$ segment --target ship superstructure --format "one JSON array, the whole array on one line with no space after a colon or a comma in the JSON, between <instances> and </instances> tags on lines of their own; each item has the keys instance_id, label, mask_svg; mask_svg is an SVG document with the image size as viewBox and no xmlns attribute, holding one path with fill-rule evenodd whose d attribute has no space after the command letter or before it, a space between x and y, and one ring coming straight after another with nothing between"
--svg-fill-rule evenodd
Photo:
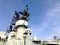
<instances>
[{"instance_id":1,"label":"ship superstructure","mask_svg":"<svg viewBox=\"0 0 60 45\"><path fill-rule=\"evenodd\" d=\"M51 41L43 41L39 39L36 37L35 37L32 39L30 39L30 35L32 34L28 25L29 17L30 16L28 12L28 5L27 5L25 10L21 12L19 12L15 11L15 13L9 26L8 25L7 33L8 31L8 35L6 37L6 32L0 32L0 45L60 45L60 38L56 39L56 38L55 36L55 40Z\"/></svg>"}]
</instances>

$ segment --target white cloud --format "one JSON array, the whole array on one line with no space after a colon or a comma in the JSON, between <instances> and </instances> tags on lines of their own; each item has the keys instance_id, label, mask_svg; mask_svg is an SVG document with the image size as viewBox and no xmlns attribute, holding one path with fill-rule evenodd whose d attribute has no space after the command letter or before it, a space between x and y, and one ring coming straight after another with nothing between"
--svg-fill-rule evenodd
<instances>
[{"instance_id":1,"label":"white cloud","mask_svg":"<svg viewBox=\"0 0 60 45\"><path fill-rule=\"evenodd\" d=\"M44 18L44 22L42 22L41 26L40 26L40 34L43 34L43 36L44 38L49 39L52 38L53 36L55 36L55 35L60 35L60 25L59 24L60 24L60 21L59 20L60 18L59 17L60 17L60 6L54 7L55 8L49 9L46 13L45 15L47 16ZM48 33L51 30L51 34ZM41 32L44 31L45 33ZM49 30L47 31L48 28ZM52 26L52 27L51 27ZM46 31L46 32L45 31ZM47 33L46 33L47 32ZM45 36L44 36L45 35Z\"/></svg>"},{"instance_id":2,"label":"white cloud","mask_svg":"<svg viewBox=\"0 0 60 45\"><path fill-rule=\"evenodd\" d=\"M60 4L55 3L57 4L55 5L51 8L50 8L46 11L45 16L43 19L42 25L41 23L40 25L31 27L31 29L33 33L33 35L36 35L42 39L52 39L56 34L57 36L60 35Z\"/></svg>"}]
</instances>

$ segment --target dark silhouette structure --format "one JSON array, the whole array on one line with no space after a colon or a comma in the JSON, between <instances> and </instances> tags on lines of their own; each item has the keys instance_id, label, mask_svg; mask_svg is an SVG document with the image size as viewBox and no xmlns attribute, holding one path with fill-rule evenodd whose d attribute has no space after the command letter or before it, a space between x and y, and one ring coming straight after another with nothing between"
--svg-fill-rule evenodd
<instances>
[{"instance_id":1,"label":"dark silhouette structure","mask_svg":"<svg viewBox=\"0 0 60 45\"><path fill-rule=\"evenodd\" d=\"M12 32L10 31L14 30L14 26L16 22L16 21L20 20L24 20L28 21L29 20L29 16L30 16L28 12L28 5L26 5L26 9L25 10L21 12L19 11L20 12L15 11L15 14L14 14L11 22L9 26L8 27L8 31L6 32ZM21 16L22 14L22 18Z\"/></svg>"}]
</instances>

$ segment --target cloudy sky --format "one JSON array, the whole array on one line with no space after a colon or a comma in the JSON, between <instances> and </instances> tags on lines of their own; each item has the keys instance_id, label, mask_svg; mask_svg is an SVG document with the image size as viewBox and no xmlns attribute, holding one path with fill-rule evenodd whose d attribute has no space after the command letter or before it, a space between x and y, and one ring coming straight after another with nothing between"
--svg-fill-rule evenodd
<instances>
[{"instance_id":1,"label":"cloudy sky","mask_svg":"<svg viewBox=\"0 0 60 45\"><path fill-rule=\"evenodd\" d=\"M23 11L25 9L25 5L28 5L29 7L30 18L29 22L29 26L31 30L32 34L32 36L30 37L36 36L40 38L41 39L53 39L54 36L60 36L60 0L0 0L0 31L6 31L8 25L10 24L12 16L14 15L14 11L16 10L19 11Z\"/></svg>"}]
</instances>

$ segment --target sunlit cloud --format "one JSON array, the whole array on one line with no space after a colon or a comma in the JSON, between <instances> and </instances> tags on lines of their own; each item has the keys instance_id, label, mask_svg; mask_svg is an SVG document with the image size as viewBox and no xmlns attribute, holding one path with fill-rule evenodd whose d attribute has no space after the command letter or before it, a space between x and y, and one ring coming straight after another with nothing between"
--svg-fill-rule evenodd
<instances>
[{"instance_id":1,"label":"sunlit cloud","mask_svg":"<svg viewBox=\"0 0 60 45\"><path fill-rule=\"evenodd\" d=\"M54 36L59 36L60 34L60 5L53 7L52 8L47 10L45 14L45 18L44 16L42 24L38 25L37 27L33 26L32 29L33 30L35 30L34 34L38 36L42 39L53 39ZM38 33L37 34L37 32L38 32Z\"/></svg>"},{"instance_id":2,"label":"sunlit cloud","mask_svg":"<svg viewBox=\"0 0 60 45\"><path fill-rule=\"evenodd\" d=\"M53 8L48 10L45 15L46 15L44 19L44 23L43 21L40 27L42 28L40 29L41 31L42 29L41 34L43 34L43 36L45 35L45 38L48 39L49 39L56 35L56 36L60 35L60 19L59 21L60 17L59 19L60 15L60 6L55 7ZM51 30L50 35L48 32ZM43 30L44 31L44 33L42 33ZM47 33L46 34L46 32L47 32Z\"/></svg>"}]
</instances>

